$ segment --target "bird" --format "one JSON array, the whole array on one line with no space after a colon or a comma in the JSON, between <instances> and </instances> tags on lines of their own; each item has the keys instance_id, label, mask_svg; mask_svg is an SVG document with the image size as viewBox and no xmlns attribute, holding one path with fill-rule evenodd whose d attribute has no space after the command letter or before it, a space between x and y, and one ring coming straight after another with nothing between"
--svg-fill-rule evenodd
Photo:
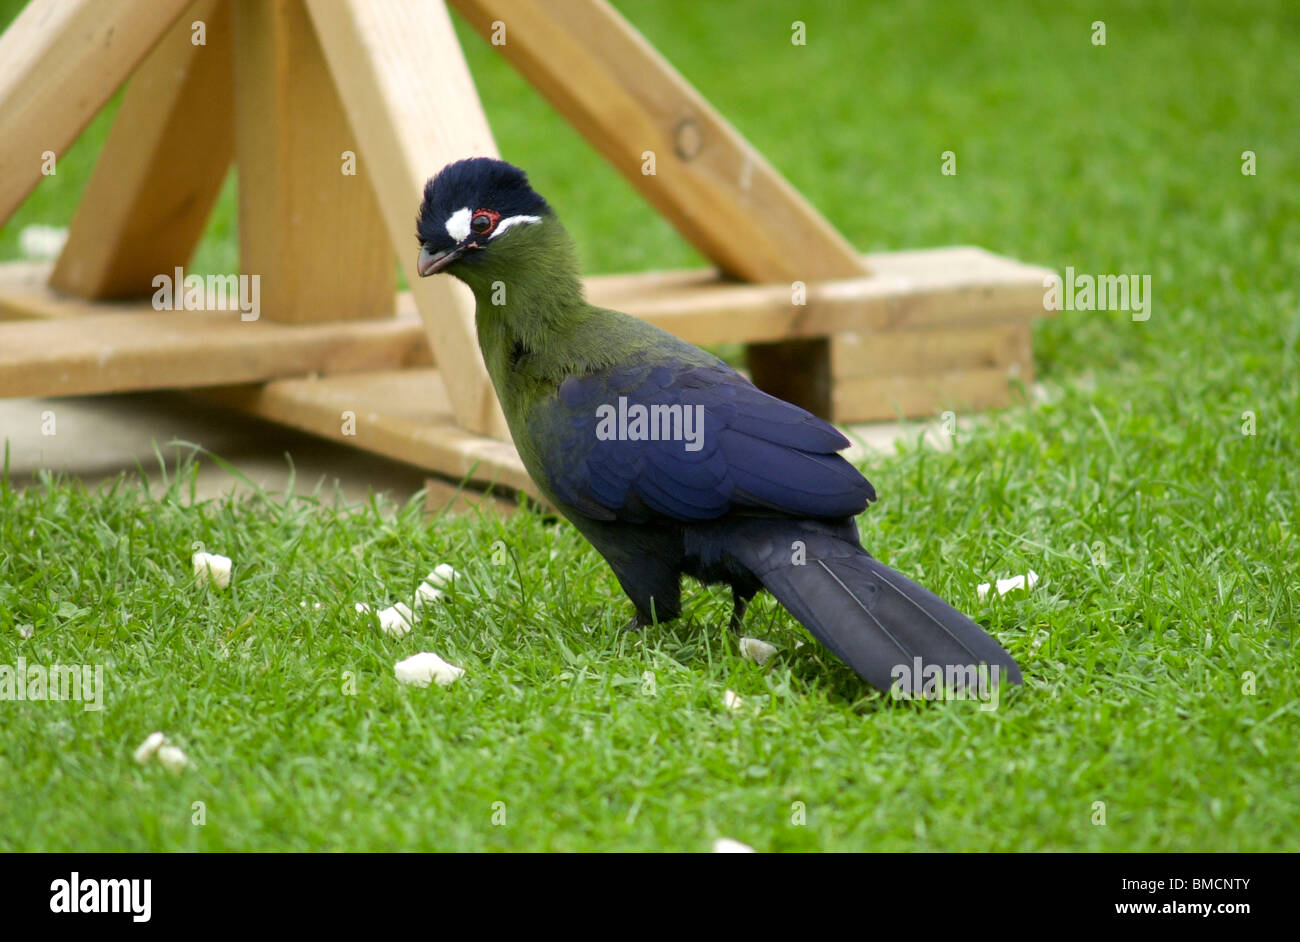
<instances>
[{"instance_id":1,"label":"bird","mask_svg":"<svg viewBox=\"0 0 1300 942\"><path fill-rule=\"evenodd\" d=\"M634 608L630 631L680 617L682 576L732 588L731 629L739 632L748 604L761 589L770 592L815 638L875 689L914 695L937 674L952 687L972 687L978 668L1000 681L1022 683L1021 671L1009 653L980 626L935 594L873 557L861 545L856 518L877 496L871 482L839 453L850 441L829 422L763 391L724 360L640 319L586 302L574 241L546 200L533 189L524 170L497 158L477 157L451 162L426 182L417 217L418 275L451 274L475 294L475 329L482 356L521 460L541 493L603 556Z\"/></svg>"}]
</instances>

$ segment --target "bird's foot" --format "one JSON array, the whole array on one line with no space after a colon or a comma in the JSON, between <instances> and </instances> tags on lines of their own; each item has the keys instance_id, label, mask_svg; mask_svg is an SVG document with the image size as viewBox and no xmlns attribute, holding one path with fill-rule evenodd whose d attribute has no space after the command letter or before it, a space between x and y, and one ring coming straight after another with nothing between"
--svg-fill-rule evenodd
<instances>
[{"instance_id":1,"label":"bird's foot","mask_svg":"<svg viewBox=\"0 0 1300 942\"><path fill-rule=\"evenodd\" d=\"M639 617L635 616L622 628L622 632L639 632L645 625L645 623L641 621Z\"/></svg>"}]
</instances>

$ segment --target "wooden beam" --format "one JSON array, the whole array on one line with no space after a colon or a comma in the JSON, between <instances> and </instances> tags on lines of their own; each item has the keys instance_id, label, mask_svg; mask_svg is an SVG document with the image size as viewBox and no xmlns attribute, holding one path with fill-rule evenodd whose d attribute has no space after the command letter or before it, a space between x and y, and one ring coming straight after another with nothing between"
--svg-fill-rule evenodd
<instances>
[{"instance_id":1,"label":"wooden beam","mask_svg":"<svg viewBox=\"0 0 1300 942\"><path fill-rule=\"evenodd\" d=\"M1015 399L1014 379L1028 384L1033 378L1032 367L1018 371L1007 367L994 367L949 371L941 373L851 377L835 381L832 393L835 421L843 423L881 421L936 415L946 409L962 412L976 412L1010 405Z\"/></svg>"},{"instance_id":2,"label":"wooden beam","mask_svg":"<svg viewBox=\"0 0 1300 942\"><path fill-rule=\"evenodd\" d=\"M318 378L277 380L261 386L244 386L203 390L202 398L330 439L434 471L456 481L467 479L523 492L545 504L512 445L466 432L456 424L439 370L424 368L365 372ZM942 408L980 409L1009 404L1014 394L1004 370L969 370L932 377L894 377L854 380L846 395L837 392L836 408L853 414L851 421L875 421L937 414Z\"/></svg>"},{"instance_id":3,"label":"wooden beam","mask_svg":"<svg viewBox=\"0 0 1300 942\"><path fill-rule=\"evenodd\" d=\"M866 271L850 244L605 0L451 0L452 5L488 40L504 29L503 42L495 47L661 213L705 256L730 276L754 282L810 281L860 276ZM646 152L654 153L656 174L643 173Z\"/></svg>"},{"instance_id":4,"label":"wooden beam","mask_svg":"<svg viewBox=\"0 0 1300 942\"><path fill-rule=\"evenodd\" d=\"M139 311L0 323L0 397L57 396L165 388L184 388L258 381L319 371L334 373L431 362L423 335L413 319L362 320L290 326L267 319L245 323L238 312L156 312L144 304Z\"/></svg>"},{"instance_id":5,"label":"wooden beam","mask_svg":"<svg viewBox=\"0 0 1300 942\"><path fill-rule=\"evenodd\" d=\"M1025 325L1056 313L1042 308L1043 280L1051 270L1016 262L979 249L960 247L863 256L875 273L868 277L808 285L806 304L795 304L786 286L745 284L722 280L716 271L704 269L590 277L584 284L590 301L638 316L690 342L705 345L733 342L772 343L794 339L804 340L862 331L889 331L898 337L913 331L945 329L987 330L997 326ZM59 294L44 284L48 265L22 262L0 265L0 320L26 318L50 319L91 316L109 311L149 312L148 304L106 306ZM398 295L398 311L409 315L404 327L414 331L417 303L411 294Z\"/></svg>"},{"instance_id":6,"label":"wooden beam","mask_svg":"<svg viewBox=\"0 0 1300 942\"><path fill-rule=\"evenodd\" d=\"M541 498L512 444L463 430L454 418L446 385L439 370L425 368L363 372L318 378L280 380L260 386L246 386L205 391L204 397L255 415L444 474L456 481L472 475L475 481L500 485Z\"/></svg>"},{"instance_id":7,"label":"wooden beam","mask_svg":"<svg viewBox=\"0 0 1300 942\"><path fill-rule=\"evenodd\" d=\"M413 224L426 180L452 160L478 155L496 156L497 150L446 9L442 5L403 0L372 3L365 0L308 0L308 10L377 192L379 205L429 338L443 369L454 415L463 428L507 441L508 431L476 342L473 298L466 287L450 278L419 278Z\"/></svg>"},{"instance_id":8,"label":"wooden beam","mask_svg":"<svg viewBox=\"0 0 1300 942\"><path fill-rule=\"evenodd\" d=\"M689 241L728 276L755 282L812 282L867 274L853 248L606 0L449 0L452 4ZM829 415L829 348L824 342L810 340L784 350L782 345L753 345L746 350L747 364L755 383L822 415ZM654 173L647 173L647 159L654 160Z\"/></svg>"},{"instance_id":9,"label":"wooden beam","mask_svg":"<svg viewBox=\"0 0 1300 942\"><path fill-rule=\"evenodd\" d=\"M372 167L359 155L350 169L344 155L361 150L346 118L302 0L235 0L236 139L240 190L240 243L242 272L261 278L261 304L270 317L291 322L388 316L393 313L396 282L392 246L370 182Z\"/></svg>"},{"instance_id":10,"label":"wooden beam","mask_svg":"<svg viewBox=\"0 0 1300 942\"><path fill-rule=\"evenodd\" d=\"M1030 320L1018 322L982 324L978 326L876 331L847 331L833 335L830 340L832 376L835 382L849 377L939 373L944 371L1019 366L1027 370L1032 368L1032 330Z\"/></svg>"},{"instance_id":11,"label":"wooden beam","mask_svg":"<svg viewBox=\"0 0 1300 942\"><path fill-rule=\"evenodd\" d=\"M232 45L232 17L229 0L196 0L168 31L132 77L117 116L71 224L68 238L50 281L60 291L88 298L126 298L152 295L154 277L185 265L193 255L234 155ZM193 44L193 23L204 23L204 45Z\"/></svg>"},{"instance_id":12,"label":"wooden beam","mask_svg":"<svg viewBox=\"0 0 1300 942\"><path fill-rule=\"evenodd\" d=\"M707 346L729 342L769 343L820 338L851 331L981 326L996 323L1025 323L1054 313L1043 308L1043 280L1051 270L1018 262L976 248L958 247L863 256L873 273L867 277L809 284L800 304L787 285L749 285L725 281L709 270L681 271L592 277L586 280L586 293L592 303L621 310L649 321L690 342Z\"/></svg>"},{"instance_id":13,"label":"wooden beam","mask_svg":"<svg viewBox=\"0 0 1300 942\"><path fill-rule=\"evenodd\" d=\"M23 9L0 38L0 224L6 221L43 177L44 152L51 151L59 158L187 6L190 0L119 0L113 4L94 0L34 0Z\"/></svg>"},{"instance_id":14,"label":"wooden beam","mask_svg":"<svg viewBox=\"0 0 1300 942\"><path fill-rule=\"evenodd\" d=\"M1048 271L966 247L867 256L874 276L809 286L807 305L794 305L785 287L736 284L707 271L595 277L586 282L589 297L654 323L692 342L708 344L729 341L770 342L836 337L839 359L830 395L837 421L894 418L896 402L909 415L928 414L943 400L982 408L1006 402L1005 372L1016 362L1027 381L1033 364L1026 346L1014 360L1002 354L1013 330L1026 345L1032 320L1053 314L1042 307L1042 281ZM411 295L399 298L400 317L375 323L347 322L298 327L240 320L238 314L156 313L149 303L106 305L60 295L42 283L46 266L21 263L0 266L0 317L28 317L36 321L0 324L0 396L94 393L131 389L222 385L309 373L388 368L433 361ZM866 330L888 331L888 351L856 353L844 337ZM803 370L796 351L789 374ZM992 355L999 369L980 372ZM934 392L933 375L946 377Z\"/></svg>"}]
</instances>

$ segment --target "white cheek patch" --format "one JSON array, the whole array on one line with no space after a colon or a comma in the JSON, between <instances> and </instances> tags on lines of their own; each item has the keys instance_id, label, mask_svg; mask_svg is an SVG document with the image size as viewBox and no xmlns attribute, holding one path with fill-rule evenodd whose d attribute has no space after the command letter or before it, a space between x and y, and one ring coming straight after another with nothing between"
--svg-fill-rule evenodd
<instances>
[{"instance_id":1,"label":"white cheek patch","mask_svg":"<svg viewBox=\"0 0 1300 942\"><path fill-rule=\"evenodd\" d=\"M471 211L468 207L457 210L445 222L445 229L454 241L458 244L466 239L470 232Z\"/></svg>"},{"instance_id":2,"label":"white cheek patch","mask_svg":"<svg viewBox=\"0 0 1300 942\"><path fill-rule=\"evenodd\" d=\"M514 225L519 225L536 223L540 221L541 217L534 215L516 215L501 220L490 238L495 239Z\"/></svg>"}]
</instances>

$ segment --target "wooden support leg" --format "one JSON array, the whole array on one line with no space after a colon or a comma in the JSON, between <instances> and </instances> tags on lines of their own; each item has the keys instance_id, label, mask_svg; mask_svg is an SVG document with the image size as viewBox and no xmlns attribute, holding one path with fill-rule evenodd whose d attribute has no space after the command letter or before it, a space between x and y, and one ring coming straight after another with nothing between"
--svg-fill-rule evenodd
<instances>
[{"instance_id":1,"label":"wooden support leg","mask_svg":"<svg viewBox=\"0 0 1300 942\"><path fill-rule=\"evenodd\" d=\"M729 275L743 280L765 282L856 277L867 272L851 245L605 0L451 0L452 5L482 34L520 71L601 154L704 255ZM654 173L645 172L648 151L654 153Z\"/></svg>"},{"instance_id":2,"label":"wooden support leg","mask_svg":"<svg viewBox=\"0 0 1300 942\"><path fill-rule=\"evenodd\" d=\"M850 244L605 0L567 0L553 4L537 0L451 0L452 5L511 62L612 165L703 254L730 276L749 281L794 283L863 276L868 272ZM757 385L830 416L828 353L824 341L748 348L747 355ZM645 172L653 159L654 173Z\"/></svg>"},{"instance_id":3,"label":"wooden support leg","mask_svg":"<svg viewBox=\"0 0 1300 942\"><path fill-rule=\"evenodd\" d=\"M61 292L96 299L143 297L154 292L153 277L185 265L195 250L234 154L232 49L233 27L229 0L196 0L170 29L132 77L120 109L71 224L68 240L51 277L51 285ZM196 23L203 23L202 46L194 43Z\"/></svg>"},{"instance_id":4,"label":"wooden support leg","mask_svg":"<svg viewBox=\"0 0 1300 942\"><path fill-rule=\"evenodd\" d=\"M114 4L94 0L32 0L0 38L0 222L6 221L42 178L46 150L58 159L182 12L190 0L120 0Z\"/></svg>"},{"instance_id":5,"label":"wooden support leg","mask_svg":"<svg viewBox=\"0 0 1300 942\"><path fill-rule=\"evenodd\" d=\"M510 436L477 345L472 294L452 278L418 278L414 220L426 180L451 161L470 156L494 156L498 153L447 11L442 4L405 0L307 0L307 5L335 81L378 192L380 207L440 367L455 417L464 429L506 440Z\"/></svg>"},{"instance_id":6,"label":"wooden support leg","mask_svg":"<svg viewBox=\"0 0 1300 942\"><path fill-rule=\"evenodd\" d=\"M241 268L245 274L260 276L261 307L266 316L281 321L297 322L389 316L395 309L395 274L392 245L377 206L369 170L346 118L302 0L235 0L236 143L240 188Z\"/></svg>"}]
</instances>

